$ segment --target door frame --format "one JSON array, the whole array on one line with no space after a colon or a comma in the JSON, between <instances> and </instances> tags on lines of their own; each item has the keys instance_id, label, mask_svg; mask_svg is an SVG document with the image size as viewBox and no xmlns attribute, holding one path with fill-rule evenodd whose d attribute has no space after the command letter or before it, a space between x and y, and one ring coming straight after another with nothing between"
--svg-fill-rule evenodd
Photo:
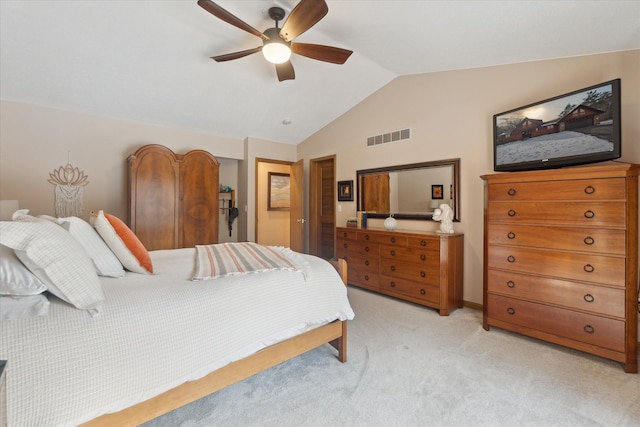
<instances>
[{"instance_id":1,"label":"door frame","mask_svg":"<svg viewBox=\"0 0 640 427\"><path fill-rule=\"evenodd\" d=\"M317 178L318 164L328 160L332 160L334 169L333 180L333 187L336 188L336 178L337 158L335 154L310 160L309 187L309 254L319 254L319 234L321 231L317 218L322 201L318 189L319 184ZM334 214L333 219L335 235L337 204L335 197L332 201ZM335 253L335 237L334 239L334 255Z\"/></svg>"}]
</instances>

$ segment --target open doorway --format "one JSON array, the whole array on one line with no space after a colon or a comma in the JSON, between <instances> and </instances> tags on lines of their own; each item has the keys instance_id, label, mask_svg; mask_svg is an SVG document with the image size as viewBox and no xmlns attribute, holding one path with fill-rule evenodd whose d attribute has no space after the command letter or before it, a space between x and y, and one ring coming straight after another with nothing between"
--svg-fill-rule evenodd
<instances>
[{"instance_id":1,"label":"open doorway","mask_svg":"<svg viewBox=\"0 0 640 427\"><path fill-rule=\"evenodd\" d=\"M290 186L291 162L266 159L256 159L256 212L255 219L256 243L271 246L281 246L290 247Z\"/></svg>"}]
</instances>

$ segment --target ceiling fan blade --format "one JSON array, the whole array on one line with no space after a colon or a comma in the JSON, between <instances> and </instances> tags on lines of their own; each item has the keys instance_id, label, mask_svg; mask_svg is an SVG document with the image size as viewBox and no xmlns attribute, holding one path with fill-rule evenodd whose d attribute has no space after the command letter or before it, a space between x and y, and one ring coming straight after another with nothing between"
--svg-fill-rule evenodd
<instances>
[{"instance_id":1,"label":"ceiling fan blade","mask_svg":"<svg viewBox=\"0 0 640 427\"><path fill-rule=\"evenodd\" d=\"M220 19L247 32L263 39L268 41L268 37L253 27L238 18L229 12L210 0L198 0L198 5Z\"/></svg>"},{"instance_id":2,"label":"ceiling fan blade","mask_svg":"<svg viewBox=\"0 0 640 427\"><path fill-rule=\"evenodd\" d=\"M291 52L294 53L311 58L313 59L336 64L344 64L353 52L345 49L329 46L313 44L299 43L291 43Z\"/></svg>"},{"instance_id":3,"label":"ceiling fan blade","mask_svg":"<svg viewBox=\"0 0 640 427\"><path fill-rule=\"evenodd\" d=\"M288 42L306 31L323 18L328 12L328 6L324 0L301 0L295 8L293 9L283 25L280 34L281 38Z\"/></svg>"},{"instance_id":4,"label":"ceiling fan blade","mask_svg":"<svg viewBox=\"0 0 640 427\"><path fill-rule=\"evenodd\" d=\"M286 80L291 80L295 79L295 72L293 67L290 61L285 62L280 64L276 64L276 70L279 82Z\"/></svg>"},{"instance_id":5,"label":"ceiling fan blade","mask_svg":"<svg viewBox=\"0 0 640 427\"><path fill-rule=\"evenodd\" d=\"M255 53L262 51L262 46L259 47L242 51L235 52L211 57L213 59L217 62L222 62L241 58L249 55Z\"/></svg>"}]
</instances>

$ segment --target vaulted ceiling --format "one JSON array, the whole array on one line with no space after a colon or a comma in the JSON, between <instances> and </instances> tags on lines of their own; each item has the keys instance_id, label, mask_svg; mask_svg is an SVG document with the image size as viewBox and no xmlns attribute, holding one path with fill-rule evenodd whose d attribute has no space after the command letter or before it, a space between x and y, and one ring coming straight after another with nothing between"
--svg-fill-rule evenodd
<instances>
[{"instance_id":1,"label":"vaulted ceiling","mask_svg":"<svg viewBox=\"0 0 640 427\"><path fill-rule=\"evenodd\" d=\"M296 145L399 76L584 55L640 48L640 1L378 1L350 1L328 0L329 14L295 41L331 45L355 51L344 65L330 64L295 55L291 59L297 78L278 83L273 65L266 62L260 53L218 64L209 57L260 46L260 39L218 19L197 5L196 0L156 1L0 0L0 98L10 100L234 138L256 137ZM290 13L297 0L216 1L215 2L261 32L274 25L266 13L271 6L281 6Z\"/></svg>"}]
</instances>

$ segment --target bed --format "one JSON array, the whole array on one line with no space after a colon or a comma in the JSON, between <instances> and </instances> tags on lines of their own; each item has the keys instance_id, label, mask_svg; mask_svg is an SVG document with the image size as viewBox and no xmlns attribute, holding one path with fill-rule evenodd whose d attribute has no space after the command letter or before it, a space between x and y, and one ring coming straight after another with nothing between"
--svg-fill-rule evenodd
<instances>
[{"instance_id":1,"label":"bed","mask_svg":"<svg viewBox=\"0 0 640 427\"><path fill-rule=\"evenodd\" d=\"M243 274L223 275L205 280L195 280L199 254L197 248L148 251L154 274L144 274L127 271L120 277L98 277L104 298L96 312L96 307L79 308L53 295L49 295L48 314L16 320L0 320L0 360L6 360L8 426L45 425L138 425L328 342L337 349L337 357L342 362L346 361L346 321L355 317L346 296L346 263L341 260L332 264L322 259L281 248L295 264L296 269L275 269ZM7 244L5 237L0 236L2 246Z\"/></svg>"}]
</instances>

